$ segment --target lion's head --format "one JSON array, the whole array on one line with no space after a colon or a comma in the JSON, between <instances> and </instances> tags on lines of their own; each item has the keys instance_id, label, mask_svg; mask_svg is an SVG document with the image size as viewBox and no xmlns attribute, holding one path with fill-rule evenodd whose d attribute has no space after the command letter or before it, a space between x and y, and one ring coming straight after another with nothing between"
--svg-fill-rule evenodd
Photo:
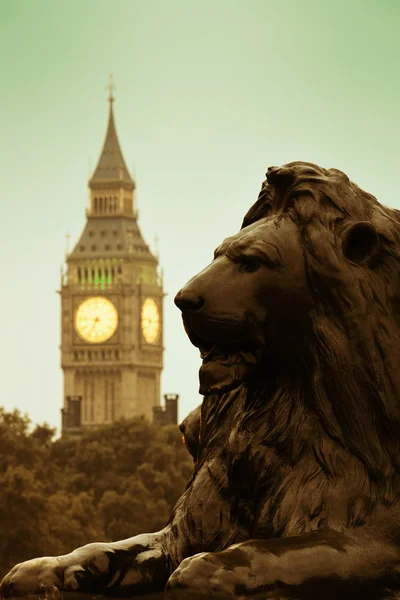
<instances>
[{"instance_id":1,"label":"lion's head","mask_svg":"<svg viewBox=\"0 0 400 600\"><path fill-rule=\"evenodd\" d=\"M199 348L203 360L200 372L200 393L221 395L243 384L263 395L265 401L273 397L277 389L290 389L301 397L306 410L318 416L329 436L361 458L372 475L378 477L398 464L400 432L400 212L379 204L375 198L350 181L344 173L334 169L326 170L309 163L297 162L269 169L257 201L249 210L238 233L225 239L215 252L214 260L179 291L174 301L181 310L186 331L193 344Z\"/></svg>"}]
</instances>

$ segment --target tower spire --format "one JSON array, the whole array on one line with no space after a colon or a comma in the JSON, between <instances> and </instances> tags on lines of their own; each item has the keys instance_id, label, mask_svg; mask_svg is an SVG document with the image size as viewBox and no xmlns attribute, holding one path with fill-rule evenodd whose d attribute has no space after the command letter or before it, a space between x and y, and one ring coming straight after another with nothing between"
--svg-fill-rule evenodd
<instances>
[{"instance_id":1,"label":"tower spire","mask_svg":"<svg viewBox=\"0 0 400 600\"><path fill-rule=\"evenodd\" d=\"M108 100L109 102L109 115L107 131L102 151L95 170L89 182L89 188L95 188L112 185L118 185L132 190L136 187L131 177L125 163L118 139L114 120L113 105L115 98L113 94L115 87L113 80L112 73L109 77L109 82L106 88L109 92Z\"/></svg>"}]
</instances>

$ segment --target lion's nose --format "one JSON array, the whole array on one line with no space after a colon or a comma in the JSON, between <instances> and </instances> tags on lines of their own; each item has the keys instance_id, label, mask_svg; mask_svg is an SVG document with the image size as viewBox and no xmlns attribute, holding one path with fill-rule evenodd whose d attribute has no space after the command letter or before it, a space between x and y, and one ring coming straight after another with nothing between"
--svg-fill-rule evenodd
<instances>
[{"instance_id":1,"label":"lion's nose","mask_svg":"<svg viewBox=\"0 0 400 600\"><path fill-rule=\"evenodd\" d=\"M182 312L186 311L196 311L202 308L204 304L204 299L200 296L184 288L176 294L174 301L176 305Z\"/></svg>"}]
</instances>

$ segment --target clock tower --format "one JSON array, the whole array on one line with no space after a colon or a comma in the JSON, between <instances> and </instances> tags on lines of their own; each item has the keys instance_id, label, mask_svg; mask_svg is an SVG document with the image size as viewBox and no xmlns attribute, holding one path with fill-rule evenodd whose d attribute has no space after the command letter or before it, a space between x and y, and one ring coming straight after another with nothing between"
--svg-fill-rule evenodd
<instances>
[{"instance_id":1,"label":"clock tower","mask_svg":"<svg viewBox=\"0 0 400 600\"><path fill-rule=\"evenodd\" d=\"M160 378L163 365L163 293L162 280L158 272L158 261L143 239L138 223L138 215L135 199L135 183L127 169L118 140L114 120L112 87L110 86L108 127L103 148L96 168L89 182L90 201L86 214L86 224L78 242L66 259L67 270L62 276L61 294L61 365L64 377L63 432L78 432L83 428L111 423L119 419L143 415L151 419L154 407L160 407Z\"/></svg>"}]
</instances>

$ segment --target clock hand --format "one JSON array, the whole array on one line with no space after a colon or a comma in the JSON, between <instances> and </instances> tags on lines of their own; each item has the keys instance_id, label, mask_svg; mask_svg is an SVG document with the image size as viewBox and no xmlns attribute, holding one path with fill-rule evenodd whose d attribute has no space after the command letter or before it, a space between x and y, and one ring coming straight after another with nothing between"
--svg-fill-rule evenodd
<instances>
[{"instance_id":1,"label":"clock hand","mask_svg":"<svg viewBox=\"0 0 400 600\"><path fill-rule=\"evenodd\" d=\"M93 321L93 324L89 332L90 333L92 332L95 327L97 323L98 322L100 321L99 317L96 316Z\"/></svg>"}]
</instances>

